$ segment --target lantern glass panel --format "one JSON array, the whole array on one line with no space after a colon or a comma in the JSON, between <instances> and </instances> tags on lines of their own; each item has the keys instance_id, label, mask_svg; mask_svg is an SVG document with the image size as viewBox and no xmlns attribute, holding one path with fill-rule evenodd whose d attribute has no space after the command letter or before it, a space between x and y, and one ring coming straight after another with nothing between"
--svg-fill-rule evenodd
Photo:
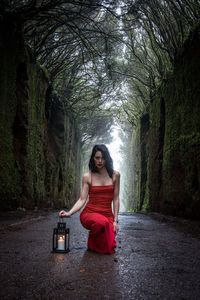
<instances>
[{"instance_id":1,"label":"lantern glass panel","mask_svg":"<svg viewBox=\"0 0 200 300\"><path fill-rule=\"evenodd\" d=\"M59 252L64 253L69 252L69 228L66 228L66 223L60 222L59 221L57 228L54 228L53 235L53 252Z\"/></svg>"},{"instance_id":2,"label":"lantern glass panel","mask_svg":"<svg viewBox=\"0 0 200 300\"><path fill-rule=\"evenodd\" d=\"M65 250L65 244L66 242L65 235L60 235L60 233L57 237L58 246L57 247L58 250Z\"/></svg>"}]
</instances>

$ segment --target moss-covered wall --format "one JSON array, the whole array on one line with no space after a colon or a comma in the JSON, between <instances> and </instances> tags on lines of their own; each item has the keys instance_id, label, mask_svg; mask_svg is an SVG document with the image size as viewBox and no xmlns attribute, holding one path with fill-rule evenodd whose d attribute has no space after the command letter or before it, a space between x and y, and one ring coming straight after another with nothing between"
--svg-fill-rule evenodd
<instances>
[{"instance_id":1,"label":"moss-covered wall","mask_svg":"<svg viewBox=\"0 0 200 300\"><path fill-rule=\"evenodd\" d=\"M46 180L45 184L47 189L47 194L49 199L53 199L53 207L70 206L75 201L79 194L80 190L80 182L81 160L80 141L79 132L77 128L76 123L72 116L63 109L59 99L54 99L51 106L51 112L48 121L48 144L46 156L47 157L46 164Z\"/></svg>"},{"instance_id":2,"label":"moss-covered wall","mask_svg":"<svg viewBox=\"0 0 200 300\"><path fill-rule=\"evenodd\" d=\"M136 209L137 204L135 199L136 195L137 194L133 192L138 188L133 183L133 181L136 185L138 181L138 173L133 171L136 169L130 168L130 162L135 166L137 163L137 159L135 159L136 155L136 151L138 153L135 146L135 134L136 136L134 129L131 133L131 129L127 134L126 140L124 140L123 157L123 161L126 162L121 167L121 171L124 176L122 176L121 180L122 194L121 201L123 201L123 205L126 211L135 211Z\"/></svg>"},{"instance_id":3,"label":"moss-covered wall","mask_svg":"<svg viewBox=\"0 0 200 300\"><path fill-rule=\"evenodd\" d=\"M17 109L16 88L16 78L17 66L19 63L19 58L23 44L21 36L17 33L19 28L15 22L11 23L9 21L1 20L0 25L0 101L0 195L1 207L6 207L17 206L18 199L21 192L20 182L19 165L15 159L15 155L13 147L13 126Z\"/></svg>"},{"instance_id":4,"label":"moss-covered wall","mask_svg":"<svg viewBox=\"0 0 200 300\"><path fill-rule=\"evenodd\" d=\"M149 174L148 169L149 167L148 162L149 164L148 157L148 141L149 135L148 137L149 131L149 125L150 127L149 120L149 115L150 114L146 113L141 117L140 122L140 139L139 137L140 145L139 149L140 153L140 157L139 174L139 187L138 200L139 198L138 205L138 209L141 210L148 211L149 209L149 192L148 188L149 180Z\"/></svg>"},{"instance_id":5,"label":"moss-covered wall","mask_svg":"<svg viewBox=\"0 0 200 300\"><path fill-rule=\"evenodd\" d=\"M126 211L139 211L148 209L147 192L147 188L146 190L148 173L147 168L148 161L147 148L147 141L149 125L149 115L145 114L134 126L127 131L126 135L126 140L124 141L123 154L123 164L121 167L122 176L122 180L121 184L123 193L121 199L123 202L124 207Z\"/></svg>"},{"instance_id":6,"label":"moss-covered wall","mask_svg":"<svg viewBox=\"0 0 200 300\"><path fill-rule=\"evenodd\" d=\"M129 152L127 169L126 174L126 180L127 188L124 195L125 199L125 204L126 210L141 211L145 211L149 210L149 192L148 188L149 184L149 172L148 168L149 160L148 149L149 127L149 114L145 113L138 121L132 129L132 134L128 141L128 146ZM129 195L129 197L126 196Z\"/></svg>"},{"instance_id":7,"label":"moss-covered wall","mask_svg":"<svg viewBox=\"0 0 200 300\"><path fill-rule=\"evenodd\" d=\"M31 52L29 48L24 46L22 32L18 23L12 20L2 20L0 26L0 132L0 193L1 209L14 209L18 207L22 207L31 209L35 207L70 206L77 196L79 191L80 161L80 140L76 123L70 113L64 112L63 108L55 102L54 105L49 105L52 101L50 91L50 87L46 73L34 60Z\"/></svg>"},{"instance_id":8,"label":"moss-covered wall","mask_svg":"<svg viewBox=\"0 0 200 300\"><path fill-rule=\"evenodd\" d=\"M149 152L149 182L148 187L150 208L153 210L169 214L193 218L200 218L200 116L200 28L197 28L189 38L185 44L177 60L173 73L166 82L162 84L150 108L150 126L148 146Z\"/></svg>"}]
</instances>

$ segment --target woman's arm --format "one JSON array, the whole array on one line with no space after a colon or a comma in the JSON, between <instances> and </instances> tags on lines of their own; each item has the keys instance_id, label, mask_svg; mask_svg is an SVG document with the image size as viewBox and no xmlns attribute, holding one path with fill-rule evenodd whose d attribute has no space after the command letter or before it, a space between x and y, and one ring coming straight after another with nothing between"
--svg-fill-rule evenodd
<instances>
[{"instance_id":1,"label":"woman's arm","mask_svg":"<svg viewBox=\"0 0 200 300\"><path fill-rule=\"evenodd\" d=\"M82 189L80 197L71 209L67 212L63 210L59 212L59 216L62 217L69 217L78 211L83 207L87 200L88 196L89 189L89 185L88 174L85 174L82 179Z\"/></svg>"},{"instance_id":2,"label":"woman's arm","mask_svg":"<svg viewBox=\"0 0 200 300\"><path fill-rule=\"evenodd\" d=\"M120 184L120 174L121 173L117 172L115 174L114 186L115 185L114 191L113 206L114 221L113 226L114 224L114 230L117 232L119 228L118 227L118 216L120 204L119 198Z\"/></svg>"}]
</instances>

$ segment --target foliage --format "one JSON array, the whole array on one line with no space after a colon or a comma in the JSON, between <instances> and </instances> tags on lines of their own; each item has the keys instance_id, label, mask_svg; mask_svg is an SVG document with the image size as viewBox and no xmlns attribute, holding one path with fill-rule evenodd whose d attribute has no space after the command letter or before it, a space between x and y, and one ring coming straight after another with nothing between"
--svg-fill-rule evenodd
<instances>
[{"instance_id":1,"label":"foliage","mask_svg":"<svg viewBox=\"0 0 200 300\"><path fill-rule=\"evenodd\" d=\"M126 80L126 97L123 98L122 108L127 118L132 125L135 125L142 114L147 111L150 104L153 100L156 92L161 83L167 79L168 74L172 72L184 42L188 36L189 32L198 24L200 15L200 1L192 0L191 1L185 0L152 0L148 1L144 0L137 0L133 1L125 0L121 2L121 29L123 32L123 38L122 43L124 43L123 57L120 72Z\"/></svg>"},{"instance_id":2,"label":"foliage","mask_svg":"<svg viewBox=\"0 0 200 300\"><path fill-rule=\"evenodd\" d=\"M73 1L62 0L30 1L2 1L1 6L2 16L21 24L26 42L31 48L33 53L33 59L39 61L40 65L48 70L50 80L60 100L65 111L70 112L80 125L80 129L83 134L82 142L94 136L94 129L92 133L92 127L97 130L95 135L99 136L103 133L109 132L111 127L111 105L104 103L113 101L115 93L114 88L114 78L111 73L110 67L113 59L109 54L114 49L117 42L117 18L115 11L117 2L95 0ZM89 122L92 117L94 123ZM104 22L109 18L109 23ZM89 123L85 126L87 119Z\"/></svg>"},{"instance_id":3,"label":"foliage","mask_svg":"<svg viewBox=\"0 0 200 300\"><path fill-rule=\"evenodd\" d=\"M13 18L22 24L26 42L30 45L34 53L34 58L39 60L40 64L47 68L53 85L61 97L66 109L77 116L81 124L81 116L91 117L91 112L97 111L103 107L113 115L117 116L120 121L126 119L134 126L142 114L148 109L149 103L153 100L155 92L162 81L166 79L168 73L172 71L180 50L189 32L199 22L200 8L200 0L194 0L138 0L132 1L128 0L118 1L94 0L73 1L67 0L47 0L43 1L31 0L7 1L3 0L0 5L1 11L1 16Z\"/></svg>"},{"instance_id":4,"label":"foliage","mask_svg":"<svg viewBox=\"0 0 200 300\"><path fill-rule=\"evenodd\" d=\"M161 1L157 0L152 0L148 1L144 0L128 1L122 1L121 7L122 17L121 19L122 25L124 49L120 69L126 88L126 95L122 99L122 104L119 113L119 118L125 125L127 120L133 126L132 131L137 131L138 126L141 116L148 111L150 106L155 99L155 96L161 84L169 78L169 74L173 72L175 66L190 31L198 24L200 15L200 1L174 0L165 0ZM137 162L137 166L134 161L136 157L136 151L140 152L140 145L141 141L137 141L140 135L139 131L133 140L128 139L123 145L122 151L125 155L124 161L126 162L123 167L126 175L126 190L124 194L127 210L131 206L138 209L137 205L140 201L140 197L137 185L140 184L141 177L138 171L141 167ZM149 196L146 192L143 209L149 210ZM132 146L134 151L130 152ZM137 184L135 183L136 178Z\"/></svg>"}]
</instances>

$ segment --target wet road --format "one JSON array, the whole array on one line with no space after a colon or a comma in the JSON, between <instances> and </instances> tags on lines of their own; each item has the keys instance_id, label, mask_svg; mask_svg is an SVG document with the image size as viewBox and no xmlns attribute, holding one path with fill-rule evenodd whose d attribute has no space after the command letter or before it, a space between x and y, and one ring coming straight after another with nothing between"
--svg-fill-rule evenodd
<instances>
[{"instance_id":1,"label":"wet road","mask_svg":"<svg viewBox=\"0 0 200 300\"><path fill-rule=\"evenodd\" d=\"M58 220L56 213L46 213L45 215L7 222L2 221L0 225L0 266L1 274L0 299L57 299L92 299L132 299L136 300L143 299L181 300L186 299L191 300L200 299L200 231L198 223L174 219L168 219L159 215L149 216L141 214L125 215L120 215L120 231L117 238L118 246L115 255L100 255L86 250L87 231L81 227L77 214L67 221L70 225L71 233L71 251L67 254L51 254L51 242L53 228Z\"/></svg>"}]
</instances>

